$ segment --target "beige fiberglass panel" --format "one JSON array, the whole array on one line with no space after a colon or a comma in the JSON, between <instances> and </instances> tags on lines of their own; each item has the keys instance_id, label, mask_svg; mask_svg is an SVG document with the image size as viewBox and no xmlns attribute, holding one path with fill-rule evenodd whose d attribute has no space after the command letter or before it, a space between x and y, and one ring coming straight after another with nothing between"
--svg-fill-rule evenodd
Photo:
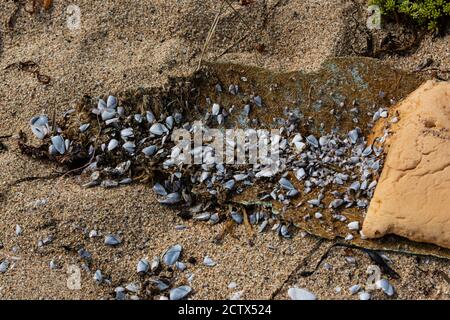
<instances>
[{"instance_id":1,"label":"beige fiberglass panel","mask_svg":"<svg viewBox=\"0 0 450 320\"><path fill-rule=\"evenodd\" d=\"M433 243L450 249L450 95L450 83L428 81L397 106L400 121L393 127L394 133L390 142L390 146L383 171L363 225L363 233L370 238L381 237L386 234L394 234L406 237L415 241Z\"/></svg>"}]
</instances>

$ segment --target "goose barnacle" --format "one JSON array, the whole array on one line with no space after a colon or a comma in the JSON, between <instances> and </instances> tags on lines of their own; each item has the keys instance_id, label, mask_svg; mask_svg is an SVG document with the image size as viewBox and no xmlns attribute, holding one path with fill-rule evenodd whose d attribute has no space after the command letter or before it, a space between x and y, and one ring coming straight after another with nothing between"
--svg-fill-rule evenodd
<instances>
[{"instance_id":1,"label":"goose barnacle","mask_svg":"<svg viewBox=\"0 0 450 320\"><path fill-rule=\"evenodd\" d=\"M150 131L152 133L159 136L162 135L168 131L166 127L163 125L159 123L156 123L151 126Z\"/></svg>"},{"instance_id":2,"label":"goose barnacle","mask_svg":"<svg viewBox=\"0 0 450 320\"><path fill-rule=\"evenodd\" d=\"M182 246L178 244L175 245L169 248L163 253L162 257L162 261L165 265L170 266L174 265L176 261L178 261L182 251Z\"/></svg>"},{"instance_id":3,"label":"goose barnacle","mask_svg":"<svg viewBox=\"0 0 450 320\"><path fill-rule=\"evenodd\" d=\"M63 154L64 154L66 150L66 147L64 139L59 135L55 136L54 135L51 139L52 145L55 151L56 150L58 153Z\"/></svg>"},{"instance_id":4,"label":"goose barnacle","mask_svg":"<svg viewBox=\"0 0 450 320\"><path fill-rule=\"evenodd\" d=\"M131 141L127 142L122 146L127 152L131 154L134 153L135 149L135 147L136 147L134 142L129 142Z\"/></svg>"},{"instance_id":5,"label":"goose barnacle","mask_svg":"<svg viewBox=\"0 0 450 320\"><path fill-rule=\"evenodd\" d=\"M110 95L107 100L106 107L109 109L115 109L117 106L117 98L111 95Z\"/></svg>"}]
</instances>

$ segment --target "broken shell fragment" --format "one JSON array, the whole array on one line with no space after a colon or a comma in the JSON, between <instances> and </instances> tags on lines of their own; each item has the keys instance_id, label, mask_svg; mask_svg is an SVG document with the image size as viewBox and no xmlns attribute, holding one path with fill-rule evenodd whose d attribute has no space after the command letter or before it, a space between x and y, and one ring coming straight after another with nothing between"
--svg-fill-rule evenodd
<instances>
[{"instance_id":1,"label":"broken shell fragment","mask_svg":"<svg viewBox=\"0 0 450 320\"><path fill-rule=\"evenodd\" d=\"M101 113L101 117L103 121L109 120L115 117L116 113L114 110L107 109L105 110Z\"/></svg>"},{"instance_id":2,"label":"broken shell fragment","mask_svg":"<svg viewBox=\"0 0 450 320\"><path fill-rule=\"evenodd\" d=\"M163 125L159 123L156 123L151 126L150 131L152 133L159 136L162 135L167 132L167 128Z\"/></svg>"},{"instance_id":3,"label":"broken shell fragment","mask_svg":"<svg viewBox=\"0 0 450 320\"><path fill-rule=\"evenodd\" d=\"M173 128L174 122L174 118L171 116L170 116L166 118L166 124L167 128L171 130Z\"/></svg>"},{"instance_id":4,"label":"broken shell fragment","mask_svg":"<svg viewBox=\"0 0 450 320\"><path fill-rule=\"evenodd\" d=\"M153 123L156 119L156 118L153 113L152 111L147 111L146 114L146 118L149 123Z\"/></svg>"},{"instance_id":5,"label":"broken shell fragment","mask_svg":"<svg viewBox=\"0 0 450 320\"><path fill-rule=\"evenodd\" d=\"M113 96L109 96L107 100L106 107L106 108L111 109L115 109L117 106L117 98Z\"/></svg>"},{"instance_id":6,"label":"broken shell fragment","mask_svg":"<svg viewBox=\"0 0 450 320\"><path fill-rule=\"evenodd\" d=\"M108 142L107 150L110 151L114 150L118 145L119 144L118 140L114 139L111 139L109 143Z\"/></svg>"},{"instance_id":7,"label":"broken shell fragment","mask_svg":"<svg viewBox=\"0 0 450 320\"><path fill-rule=\"evenodd\" d=\"M79 128L80 132L82 133L86 131L87 131L90 126L90 124L88 123L86 124L82 124Z\"/></svg>"},{"instance_id":8,"label":"broken shell fragment","mask_svg":"<svg viewBox=\"0 0 450 320\"><path fill-rule=\"evenodd\" d=\"M309 135L306 139L307 143L317 148L319 147L319 143L317 139L314 135Z\"/></svg>"},{"instance_id":9,"label":"broken shell fragment","mask_svg":"<svg viewBox=\"0 0 450 320\"><path fill-rule=\"evenodd\" d=\"M262 107L262 98L259 96L255 96L253 100L254 100L255 105L258 107Z\"/></svg>"},{"instance_id":10,"label":"broken shell fragment","mask_svg":"<svg viewBox=\"0 0 450 320\"><path fill-rule=\"evenodd\" d=\"M181 198L180 193L176 192L168 194L161 199L158 200L160 204L172 205L177 203L181 201Z\"/></svg>"},{"instance_id":11,"label":"broken shell fragment","mask_svg":"<svg viewBox=\"0 0 450 320\"><path fill-rule=\"evenodd\" d=\"M205 266L212 267L216 265L216 262L211 259L210 257L206 256L205 257L203 261L203 263Z\"/></svg>"},{"instance_id":12,"label":"broken shell fragment","mask_svg":"<svg viewBox=\"0 0 450 320\"><path fill-rule=\"evenodd\" d=\"M212 107L212 114L213 116L217 116L219 114L220 110L220 105L216 103L214 103Z\"/></svg>"},{"instance_id":13,"label":"broken shell fragment","mask_svg":"<svg viewBox=\"0 0 450 320\"><path fill-rule=\"evenodd\" d=\"M288 290L288 294L292 301L293 300L316 300L316 296L312 293L307 290L300 288L291 288Z\"/></svg>"},{"instance_id":14,"label":"broken shell fragment","mask_svg":"<svg viewBox=\"0 0 450 320\"><path fill-rule=\"evenodd\" d=\"M157 151L157 147L154 145L150 145L152 146L149 146L143 149L142 152L147 156L153 156Z\"/></svg>"},{"instance_id":15,"label":"broken shell fragment","mask_svg":"<svg viewBox=\"0 0 450 320\"><path fill-rule=\"evenodd\" d=\"M155 256L152 260L150 265L150 269L153 273L154 272L159 268L159 264L160 258L157 256Z\"/></svg>"},{"instance_id":16,"label":"broken shell fragment","mask_svg":"<svg viewBox=\"0 0 450 320\"><path fill-rule=\"evenodd\" d=\"M389 296L392 296L395 292L394 288L393 287L389 282L388 280L384 279L379 279L375 284L378 289L382 289L385 294Z\"/></svg>"},{"instance_id":17,"label":"broken shell fragment","mask_svg":"<svg viewBox=\"0 0 450 320\"><path fill-rule=\"evenodd\" d=\"M42 140L47 136L49 132L48 127L44 126L31 126L32 133L39 139Z\"/></svg>"},{"instance_id":18,"label":"broken shell fragment","mask_svg":"<svg viewBox=\"0 0 450 320\"><path fill-rule=\"evenodd\" d=\"M122 138L124 138L125 139L134 137L133 128L126 128L122 130L121 130L120 134Z\"/></svg>"},{"instance_id":19,"label":"broken shell fragment","mask_svg":"<svg viewBox=\"0 0 450 320\"><path fill-rule=\"evenodd\" d=\"M144 259L142 259L138 262L137 267L137 273L147 273L150 267L148 260Z\"/></svg>"},{"instance_id":20,"label":"broken shell fragment","mask_svg":"<svg viewBox=\"0 0 450 320\"><path fill-rule=\"evenodd\" d=\"M134 142L129 142L131 141L127 142L122 146L127 152L131 154L135 152L135 147L136 147Z\"/></svg>"},{"instance_id":21,"label":"broken shell fragment","mask_svg":"<svg viewBox=\"0 0 450 320\"><path fill-rule=\"evenodd\" d=\"M103 242L107 245L112 246L116 246L120 244L121 242L121 240L114 235L110 234L105 236L105 241Z\"/></svg>"},{"instance_id":22,"label":"broken shell fragment","mask_svg":"<svg viewBox=\"0 0 450 320\"><path fill-rule=\"evenodd\" d=\"M170 290L169 296L170 300L180 300L186 297L192 290L189 286L181 286Z\"/></svg>"},{"instance_id":23,"label":"broken shell fragment","mask_svg":"<svg viewBox=\"0 0 450 320\"><path fill-rule=\"evenodd\" d=\"M170 266L174 265L175 263L179 258L182 251L182 246L178 244L177 244L166 250L162 257L162 261L165 265Z\"/></svg>"},{"instance_id":24,"label":"broken shell fragment","mask_svg":"<svg viewBox=\"0 0 450 320\"><path fill-rule=\"evenodd\" d=\"M54 135L51 139L52 145L57 152L61 154L64 154L66 150L65 143L64 139L59 135L55 136Z\"/></svg>"},{"instance_id":25,"label":"broken shell fragment","mask_svg":"<svg viewBox=\"0 0 450 320\"><path fill-rule=\"evenodd\" d=\"M289 180L285 178L281 178L279 181L279 183L284 189L289 190L294 190L295 188Z\"/></svg>"},{"instance_id":26,"label":"broken shell fragment","mask_svg":"<svg viewBox=\"0 0 450 320\"><path fill-rule=\"evenodd\" d=\"M103 280L103 276L100 270L96 270L96 272L94 274L93 278L97 284L100 284Z\"/></svg>"},{"instance_id":27,"label":"broken shell fragment","mask_svg":"<svg viewBox=\"0 0 450 320\"><path fill-rule=\"evenodd\" d=\"M161 184L157 183L153 186L153 188L154 192L158 195L162 196L166 196L168 194L166 190Z\"/></svg>"},{"instance_id":28,"label":"broken shell fragment","mask_svg":"<svg viewBox=\"0 0 450 320\"><path fill-rule=\"evenodd\" d=\"M5 260L1 262L0 265L0 273L4 273L8 270L9 266L9 261L7 260Z\"/></svg>"}]
</instances>

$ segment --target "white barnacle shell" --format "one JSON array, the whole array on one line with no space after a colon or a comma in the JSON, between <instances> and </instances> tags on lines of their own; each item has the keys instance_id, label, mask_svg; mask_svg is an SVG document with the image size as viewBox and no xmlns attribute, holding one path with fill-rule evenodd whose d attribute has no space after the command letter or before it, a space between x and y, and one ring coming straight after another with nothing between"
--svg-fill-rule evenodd
<instances>
[{"instance_id":1,"label":"white barnacle shell","mask_svg":"<svg viewBox=\"0 0 450 320\"><path fill-rule=\"evenodd\" d=\"M168 116L165 121L166 123L167 128L170 130L172 129L174 124L174 120L173 116Z\"/></svg>"},{"instance_id":2,"label":"white barnacle shell","mask_svg":"<svg viewBox=\"0 0 450 320\"><path fill-rule=\"evenodd\" d=\"M350 185L349 190L356 192L358 192L361 186L360 182L359 181L355 181Z\"/></svg>"},{"instance_id":3,"label":"white barnacle shell","mask_svg":"<svg viewBox=\"0 0 450 320\"><path fill-rule=\"evenodd\" d=\"M344 200L340 199L336 199L334 200L330 203L330 207L335 208L337 208L341 206L344 202Z\"/></svg>"},{"instance_id":4,"label":"white barnacle shell","mask_svg":"<svg viewBox=\"0 0 450 320\"><path fill-rule=\"evenodd\" d=\"M348 136L351 143L354 144L357 142L359 136L359 132L358 129L355 129L348 132Z\"/></svg>"},{"instance_id":5,"label":"white barnacle shell","mask_svg":"<svg viewBox=\"0 0 450 320\"><path fill-rule=\"evenodd\" d=\"M8 270L9 266L9 261L7 260L5 260L1 262L0 265L0 273L4 273Z\"/></svg>"},{"instance_id":6,"label":"white barnacle shell","mask_svg":"<svg viewBox=\"0 0 450 320\"><path fill-rule=\"evenodd\" d=\"M323 136L319 138L319 142L320 146L326 146L328 144L329 140L329 139L330 138L326 137Z\"/></svg>"},{"instance_id":7,"label":"white barnacle shell","mask_svg":"<svg viewBox=\"0 0 450 320\"><path fill-rule=\"evenodd\" d=\"M170 266L174 265L177 260L178 260L180 255L182 251L182 246L178 244L175 245L166 250L162 256L162 261L165 265Z\"/></svg>"},{"instance_id":8,"label":"white barnacle shell","mask_svg":"<svg viewBox=\"0 0 450 320\"><path fill-rule=\"evenodd\" d=\"M115 246L121 243L121 240L114 235L110 234L108 235L106 235L105 238L104 243L107 245L111 246Z\"/></svg>"},{"instance_id":9,"label":"white barnacle shell","mask_svg":"<svg viewBox=\"0 0 450 320\"><path fill-rule=\"evenodd\" d=\"M135 149L135 147L136 147L134 142L126 142L122 147L129 153L134 153Z\"/></svg>"},{"instance_id":10,"label":"white barnacle shell","mask_svg":"<svg viewBox=\"0 0 450 320\"><path fill-rule=\"evenodd\" d=\"M290 288L288 291L288 295L291 299L292 300L316 300L316 296L312 293L307 290L300 288Z\"/></svg>"},{"instance_id":11,"label":"white barnacle shell","mask_svg":"<svg viewBox=\"0 0 450 320\"><path fill-rule=\"evenodd\" d=\"M147 259L142 259L138 262L137 266L136 271L137 269L137 273L147 273L150 267L150 265Z\"/></svg>"},{"instance_id":12,"label":"white barnacle shell","mask_svg":"<svg viewBox=\"0 0 450 320\"><path fill-rule=\"evenodd\" d=\"M157 150L157 147L154 145L150 145L152 146L149 146L143 149L142 152L147 156L151 156L155 154L156 154Z\"/></svg>"},{"instance_id":13,"label":"white barnacle shell","mask_svg":"<svg viewBox=\"0 0 450 320\"><path fill-rule=\"evenodd\" d=\"M99 111L103 111L103 110L107 109L107 104L103 99L99 99L98 105L97 108Z\"/></svg>"},{"instance_id":14,"label":"white barnacle shell","mask_svg":"<svg viewBox=\"0 0 450 320\"><path fill-rule=\"evenodd\" d=\"M166 190L161 184L157 183L153 186L153 188L154 192L159 195L164 196L166 196L168 194Z\"/></svg>"},{"instance_id":15,"label":"white barnacle shell","mask_svg":"<svg viewBox=\"0 0 450 320\"><path fill-rule=\"evenodd\" d=\"M49 132L48 126L31 126L32 133L39 139L42 140L46 137Z\"/></svg>"},{"instance_id":16,"label":"white barnacle shell","mask_svg":"<svg viewBox=\"0 0 450 320\"><path fill-rule=\"evenodd\" d=\"M120 133L121 137L125 139L127 138L131 138L134 137L133 128L124 128L126 129L122 129Z\"/></svg>"},{"instance_id":17,"label":"white barnacle shell","mask_svg":"<svg viewBox=\"0 0 450 320\"><path fill-rule=\"evenodd\" d=\"M212 114L213 116L217 116L219 114L220 110L220 105L216 103L214 103L212 107Z\"/></svg>"},{"instance_id":18,"label":"white barnacle shell","mask_svg":"<svg viewBox=\"0 0 450 320\"><path fill-rule=\"evenodd\" d=\"M289 180L283 177L279 180L279 184L285 189L287 190L291 190L295 189L295 188Z\"/></svg>"},{"instance_id":19,"label":"white barnacle shell","mask_svg":"<svg viewBox=\"0 0 450 320\"><path fill-rule=\"evenodd\" d=\"M111 109L107 109L101 112L101 116L103 121L109 120L115 117L116 113L115 110Z\"/></svg>"},{"instance_id":20,"label":"white barnacle shell","mask_svg":"<svg viewBox=\"0 0 450 320\"><path fill-rule=\"evenodd\" d=\"M44 139L45 137L49 132L48 117L45 115L34 116L30 121L30 123L31 129L34 135L39 139Z\"/></svg>"},{"instance_id":21,"label":"white barnacle shell","mask_svg":"<svg viewBox=\"0 0 450 320\"><path fill-rule=\"evenodd\" d=\"M48 117L45 115L40 115L38 116L34 116L30 121L30 125L33 126L44 126L48 125Z\"/></svg>"},{"instance_id":22,"label":"white barnacle shell","mask_svg":"<svg viewBox=\"0 0 450 320\"><path fill-rule=\"evenodd\" d=\"M117 106L117 98L111 95L110 95L107 100L107 108L110 109L115 109Z\"/></svg>"},{"instance_id":23,"label":"white barnacle shell","mask_svg":"<svg viewBox=\"0 0 450 320\"><path fill-rule=\"evenodd\" d=\"M192 290L189 286L184 285L176 288L171 289L169 295L170 300L180 300L186 297Z\"/></svg>"},{"instance_id":24,"label":"white barnacle shell","mask_svg":"<svg viewBox=\"0 0 450 320\"><path fill-rule=\"evenodd\" d=\"M103 276L100 270L96 270L96 272L94 274L93 279L94 279L96 283L101 283L103 280Z\"/></svg>"},{"instance_id":25,"label":"white barnacle shell","mask_svg":"<svg viewBox=\"0 0 450 320\"><path fill-rule=\"evenodd\" d=\"M378 289L382 289L386 295L391 296L394 294L394 289L392 285L390 284L388 280L384 279L379 279L375 284Z\"/></svg>"},{"instance_id":26,"label":"white barnacle shell","mask_svg":"<svg viewBox=\"0 0 450 320\"><path fill-rule=\"evenodd\" d=\"M152 134L159 135L163 135L166 131L167 133L167 128L163 125L159 123L156 123L151 126L150 131Z\"/></svg>"},{"instance_id":27,"label":"white barnacle shell","mask_svg":"<svg viewBox=\"0 0 450 320\"><path fill-rule=\"evenodd\" d=\"M306 175L306 173L304 169L303 168L299 168L299 169L295 171L295 175L298 180L301 181Z\"/></svg>"},{"instance_id":28,"label":"white barnacle shell","mask_svg":"<svg viewBox=\"0 0 450 320\"><path fill-rule=\"evenodd\" d=\"M82 133L86 131L90 126L90 124L88 123L84 124L82 124L79 128L80 132Z\"/></svg>"},{"instance_id":29,"label":"white barnacle shell","mask_svg":"<svg viewBox=\"0 0 450 320\"><path fill-rule=\"evenodd\" d=\"M149 123L153 123L156 119L156 118L153 113L152 111L147 111L146 114L146 118Z\"/></svg>"},{"instance_id":30,"label":"white barnacle shell","mask_svg":"<svg viewBox=\"0 0 450 320\"><path fill-rule=\"evenodd\" d=\"M65 143L64 139L59 135L55 136L54 135L51 139L52 145L57 152L61 154L64 154L66 150Z\"/></svg>"},{"instance_id":31,"label":"white barnacle shell","mask_svg":"<svg viewBox=\"0 0 450 320\"><path fill-rule=\"evenodd\" d=\"M233 179L231 179L227 181L224 184L224 188L229 190L233 189L233 188L235 185L235 180Z\"/></svg>"},{"instance_id":32,"label":"white barnacle shell","mask_svg":"<svg viewBox=\"0 0 450 320\"><path fill-rule=\"evenodd\" d=\"M211 259L210 257L206 256L205 257L203 261L203 263L205 266L212 267L216 265L216 262Z\"/></svg>"},{"instance_id":33,"label":"white barnacle shell","mask_svg":"<svg viewBox=\"0 0 450 320\"><path fill-rule=\"evenodd\" d=\"M217 117L217 121L219 125L223 124L224 120L224 116L221 114L220 113Z\"/></svg>"},{"instance_id":34,"label":"white barnacle shell","mask_svg":"<svg viewBox=\"0 0 450 320\"><path fill-rule=\"evenodd\" d=\"M351 222L347 225L349 229L350 230L354 231L358 231L359 229L359 223L358 221L355 221Z\"/></svg>"},{"instance_id":35,"label":"white barnacle shell","mask_svg":"<svg viewBox=\"0 0 450 320\"><path fill-rule=\"evenodd\" d=\"M255 176L258 178L263 177L271 177L275 174L273 170L269 167L263 169L257 173L256 174Z\"/></svg>"},{"instance_id":36,"label":"white barnacle shell","mask_svg":"<svg viewBox=\"0 0 450 320\"><path fill-rule=\"evenodd\" d=\"M181 199L180 193L176 192L169 194L163 198L159 200L158 199L159 203L163 204L170 205L178 203Z\"/></svg>"},{"instance_id":37,"label":"white barnacle shell","mask_svg":"<svg viewBox=\"0 0 450 320\"><path fill-rule=\"evenodd\" d=\"M110 151L114 150L118 145L119 144L118 140L114 139L111 139L109 143L108 142L107 150Z\"/></svg>"},{"instance_id":38,"label":"white barnacle shell","mask_svg":"<svg viewBox=\"0 0 450 320\"><path fill-rule=\"evenodd\" d=\"M370 155L372 152L372 145L370 145L366 147L363 151L361 155L362 157L366 157Z\"/></svg>"},{"instance_id":39,"label":"white barnacle shell","mask_svg":"<svg viewBox=\"0 0 450 320\"><path fill-rule=\"evenodd\" d=\"M319 143L317 139L314 135L309 135L306 139L307 143L317 148L318 146L319 148Z\"/></svg>"}]
</instances>

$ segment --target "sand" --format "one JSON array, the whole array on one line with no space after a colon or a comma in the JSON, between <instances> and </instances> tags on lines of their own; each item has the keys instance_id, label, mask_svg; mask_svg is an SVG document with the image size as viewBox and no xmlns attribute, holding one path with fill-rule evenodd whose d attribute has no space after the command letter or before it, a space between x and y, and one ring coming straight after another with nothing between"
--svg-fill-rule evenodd
<instances>
[{"instance_id":1,"label":"sand","mask_svg":"<svg viewBox=\"0 0 450 320\"><path fill-rule=\"evenodd\" d=\"M187 283L186 274L192 272L193 299L227 299L235 292L242 290L242 299L287 299L287 289L295 285L312 291L321 299L358 299L347 291L351 285L367 283L366 269L372 262L363 254L354 250L335 249L326 262L333 266L331 270L322 267L309 278L298 277L298 269L319 240L298 231L292 240L284 240L270 232L258 236L254 244L250 245L244 228L238 228L218 246L211 241L223 227L181 221L175 212L157 204L149 186L134 185L112 190L82 188L77 177L66 177L58 179L29 181L19 184L4 192L0 205L0 241L5 246L0 251L0 259L7 258L12 264L9 270L0 276L0 297L6 299L111 299L115 287L139 280L135 271L138 259L160 255L168 246L178 243L183 245L183 262L191 256L197 258L198 264L188 264L188 272L176 274L175 284ZM49 12L38 12L31 15L20 9L10 31L2 23L0 37L0 135L15 134L20 130L28 130L28 121L34 114L66 111L85 94L100 95L136 88L163 85L168 76L189 74L197 67L204 41L219 6L216 1L103 1L56 1ZM285 71L317 69L325 58L345 52L340 49L348 42L348 1L321 2L309 0L302 1L256 1L252 6L240 6L235 0L234 5L246 23L231 9L225 9L204 60L212 60L251 30L248 37L218 59ZM399 280L391 280L399 299L449 299L449 288L445 276L449 274L448 261L388 253L393 268L402 275ZM30 160L19 153L14 139L1 140L9 149L0 153L0 189L21 178L33 176L45 176L61 169L52 164ZM393 64L412 71L426 56L432 56L442 68L449 68L449 36L438 39L426 38L417 53L406 57L384 57ZM79 266L83 263L76 252L81 247L92 253L91 271L81 270L81 290L72 290L67 287L67 268L73 264ZM37 62L41 74L51 77L51 84L44 85L32 74L12 68L3 69L12 63L29 60ZM124 243L116 248L104 247L103 238L90 239L85 233L94 228L103 234L118 233ZM69 4L77 4L81 10L81 29L73 31L67 28L65 10ZM0 21L7 21L17 6L14 1L2 1L0 5ZM98 269L112 279L112 285L96 285L92 279L93 272ZM306 260L308 267L315 265L315 260L330 243L325 241L313 258ZM212 268L200 264L206 254L218 264ZM55 241L39 248L38 241L51 234ZM48 263L54 259L62 268L51 271ZM357 265L348 265L345 256L355 256ZM226 286L234 280L239 286L232 291ZM387 298L383 293L373 292L374 299ZM24 232L19 236L14 235L17 223ZM174 228L181 223L189 227L181 232ZM343 289L339 294L334 290L337 285ZM35 202L43 199L46 204L40 205Z\"/></svg>"}]
</instances>

